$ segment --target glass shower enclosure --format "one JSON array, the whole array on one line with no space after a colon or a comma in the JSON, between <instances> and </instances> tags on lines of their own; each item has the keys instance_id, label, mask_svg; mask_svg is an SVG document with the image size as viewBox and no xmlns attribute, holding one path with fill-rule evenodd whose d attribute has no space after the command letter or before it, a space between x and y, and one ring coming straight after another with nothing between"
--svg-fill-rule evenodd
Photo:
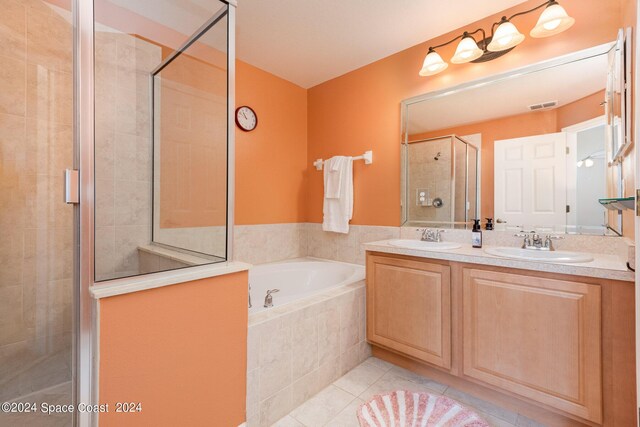
<instances>
[{"instance_id":1,"label":"glass shower enclosure","mask_svg":"<svg viewBox=\"0 0 640 427\"><path fill-rule=\"evenodd\" d=\"M403 145L403 223L414 226L466 228L471 220L477 217L478 173L478 149L463 138L456 135L448 135L439 137L409 141Z\"/></svg>"},{"instance_id":2,"label":"glass shower enclosure","mask_svg":"<svg viewBox=\"0 0 640 427\"><path fill-rule=\"evenodd\" d=\"M223 261L231 258L232 229L227 225L233 214L233 199L226 190L233 187L234 36L235 6L225 1L194 2L179 0L152 2L145 0L6 0L0 20L0 174L0 402L9 402L11 411L0 411L0 425L89 426L95 422L91 413L67 412L52 414L25 410L24 403L72 404L98 402L94 305L89 287L126 281L128 277Z\"/></svg>"}]
</instances>

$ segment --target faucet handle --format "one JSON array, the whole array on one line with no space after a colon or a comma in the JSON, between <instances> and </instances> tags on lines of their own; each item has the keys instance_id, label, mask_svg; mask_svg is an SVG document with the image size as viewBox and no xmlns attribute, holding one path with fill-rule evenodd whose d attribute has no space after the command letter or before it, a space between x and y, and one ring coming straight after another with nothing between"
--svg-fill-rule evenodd
<instances>
[{"instance_id":1,"label":"faucet handle","mask_svg":"<svg viewBox=\"0 0 640 427\"><path fill-rule=\"evenodd\" d=\"M279 289L274 289L270 290L267 290L267 296L271 295L272 293L276 293L280 291Z\"/></svg>"},{"instance_id":2,"label":"faucet handle","mask_svg":"<svg viewBox=\"0 0 640 427\"><path fill-rule=\"evenodd\" d=\"M553 240L561 240L565 238L564 236L552 235L547 235L546 238Z\"/></svg>"}]
</instances>

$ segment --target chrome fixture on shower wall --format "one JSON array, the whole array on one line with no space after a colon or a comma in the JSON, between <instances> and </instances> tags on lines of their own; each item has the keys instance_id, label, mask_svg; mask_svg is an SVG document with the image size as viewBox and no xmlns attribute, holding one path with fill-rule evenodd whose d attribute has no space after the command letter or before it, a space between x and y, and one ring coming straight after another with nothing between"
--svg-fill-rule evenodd
<instances>
[{"instance_id":1,"label":"chrome fixture on shower wall","mask_svg":"<svg viewBox=\"0 0 640 427\"><path fill-rule=\"evenodd\" d=\"M509 52L525 39L512 22L513 18L531 13L543 7L547 7L540 16L536 25L530 32L531 37L540 38L556 35L568 29L575 23L575 19L569 16L563 7L555 0L549 0L532 9L514 14L508 18L504 15L499 22L495 22L491 27L491 35L487 37L485 30L481 28L471 32L466 31L446 43L430 47L424 61L422 68L419 73L420 76L429 76L437 74L445 70L449 66L435 50L460 40L451 62L457 64L472 62L487 62L502 56ZM476 41L473 34L482 33L482 39Z\"/></svg>"}]
</instances>

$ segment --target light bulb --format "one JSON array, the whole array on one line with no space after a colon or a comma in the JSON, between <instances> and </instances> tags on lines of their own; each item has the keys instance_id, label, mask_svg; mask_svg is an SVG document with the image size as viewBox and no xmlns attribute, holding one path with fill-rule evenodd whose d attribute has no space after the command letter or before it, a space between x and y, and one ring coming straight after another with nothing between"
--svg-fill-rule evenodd
<instances>
[{"instance_id":1,"label":"light bulb","mask_svg":"<svg viewBox=\"0 0 640 427\"><path fill-rule=\"evenodd\" d=\"M442 58L439 54L432 49L430 49L424 61L423 66L419 73L420 76L429 76L434 75L446 69L448 65Z\"/></svg>"},{"instance_id":2,"label":"light bulb","mask_svg":"<svg viewBox=\"0 0 640 427\"><path fill-rule=\"evenodd\" d=\"M452 63L459 64L469 62L474 60L478 58L485 53L478 47L476 42L471 36L465 35L458 45L455 53L451 60Z\"/></svg>"},{"instance_id":3,"label":"light bulb","mask_svg":"<svg viewBox=\"0 0 640 427\"><path fill-rule=\"evenodd\" d=\"M490 43L487 48L489 51L496 52L509 49L514 47L521 43L524 40L525 36L518 31L515 25L503 18L500 24L496 30Z\"/></svg>"},{"instance_id":4,"label":"light bulb","mask_svg":"<svg viewBox=\"0 0 640 427\"><path fill-rule=\"evenodd\" d=\"M563 7L554 1L542 13L535 27L531 30L530 35L535 38L540 38L552 36L560 33L568 29L575 23L575 19L569 16Z\"/></svg>"},{"instance_id":5,"label":"light bulb","mask_svg":"<svg viewBox=\"0 0 640 427\"><path fill-rule=\"evenodd\" d=\"M594 161L590 158L587 158L585 161L585 167L589 168L593 166L594 165Z\"/></svg>"},{"instance_id":6,"label":"light bulb","mask_svg":"<svg viewBox=\"0 0 640 427\"><path fill-rule=\"evenodd\" d=\"M554 20L544 23L543 26L545 29L550 31L556 29L561 23L562 22L561 19L554 19Z\"/></svg>"},{"instance_id":7,"label":"light bulb","mask_svg":"<svg viewBox=\"0 0 640 427\"><path fill-rule=\"evenodd\" d=\"M579 161L577 162L577 166L578 168L582 167L583 163L582 159L581 161Z\"/></svg>"}]
</instances>

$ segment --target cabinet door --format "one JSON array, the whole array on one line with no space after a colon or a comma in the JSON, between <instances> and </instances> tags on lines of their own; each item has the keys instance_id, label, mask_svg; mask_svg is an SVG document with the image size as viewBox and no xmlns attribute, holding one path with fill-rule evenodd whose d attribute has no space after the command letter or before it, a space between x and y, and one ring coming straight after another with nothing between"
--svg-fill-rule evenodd
<instances>
[{"instance_id":1,"label":"cabinet door","mask_svg":"<svg viewBox=\"0 0 640 427\"><path fill-rule=\"evenodd\" d=\"M601 305L600 286L580 283L474 269L463 269L464 374L539 402L597 423L602 422L601 345Z\"/></svg>"},{"instance_id":2,"label":"cabinet door","mask_svg":"<svg viewBox=\"0 0 640 427\"><path fill-rule=\"evenodd\" d=\"M451 339L450 270L449 266L381 256L369 255L367 263L367 338L371 343L378 344L420 360L445 368L451 368Z\"/></svg>"}]
</instances>

